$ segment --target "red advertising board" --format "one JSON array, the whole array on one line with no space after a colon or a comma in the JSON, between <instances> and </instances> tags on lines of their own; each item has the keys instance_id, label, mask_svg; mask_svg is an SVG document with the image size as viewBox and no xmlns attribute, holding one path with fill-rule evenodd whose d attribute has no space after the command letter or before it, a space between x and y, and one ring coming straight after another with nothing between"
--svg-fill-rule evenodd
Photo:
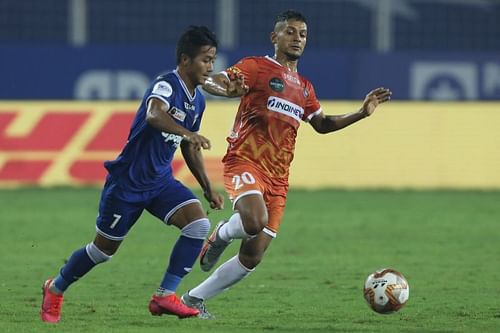
<instances>
[{"instance_id":1,"label":"red advertising board","mask_svg":"<svg viewBox=\"0 0 500 333\"><path fill-rule=\"evenodd\" d=\"M84 103L56 102L43 102L13 103L6 102L0 104L0 186L31 184L48 185L101 184L106 174L103 164L105 160L114 159L125 144L131 123L136 111L137 103L128 102ZM182 158L175 158L173 166L175 176L188 184L195 184ZM221 184L220 167L220 157L206 157L205 162L207 170L216 183Z\"/></svg>"}]
</instances>

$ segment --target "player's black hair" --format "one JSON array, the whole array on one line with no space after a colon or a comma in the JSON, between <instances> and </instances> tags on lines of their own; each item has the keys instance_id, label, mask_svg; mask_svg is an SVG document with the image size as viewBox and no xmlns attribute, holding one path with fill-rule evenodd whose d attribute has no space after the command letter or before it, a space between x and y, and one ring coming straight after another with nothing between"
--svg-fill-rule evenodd
<instances>
[{"instance_id":1,"label":"player's black hair","mask_svg":"<svg viewBox=\"0 0 500 333\"><path fill-rule=\"evenodd\" d=\"M188 55L191 59L195 57L198 53L200 48L204 46L209 46L217 48L218 42L215 34L211 31L205 26L190 26L182 35L179 40L176 47L176 60L178 65L181 60L181 55L184 54Z\"/></svg>"},{"instance_id":2,"label":"player's black hair","mask_svg":"<svg viewBox=\"0 0 500 333\"><path fill-rule=\"evenodd\" d=\"M306 17L301 13L295 10L291 9L290 9L281 13L276 17L275 24L279 22L285 22L289 20L296 20L302 22L307 23Z\"/></svg>"}]
</instances>

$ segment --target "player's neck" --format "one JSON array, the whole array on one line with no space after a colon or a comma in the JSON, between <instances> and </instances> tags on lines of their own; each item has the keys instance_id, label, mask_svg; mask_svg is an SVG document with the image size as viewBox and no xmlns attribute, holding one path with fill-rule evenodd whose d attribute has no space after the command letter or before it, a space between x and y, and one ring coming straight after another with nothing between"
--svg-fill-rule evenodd
<instances>
[{"instance_id":1,"label":"player's neck","mask_svg":"<svg viewBox=\"0 0 500 333\"><path fill-rule=\"evenodd\" d=\"M194 94L194 93L196 86L197 85L193 84L191 80L185 71L181 68L177 67L177 69L176 69L179 76L181 78L192 97Z\"/></svg>"},{"instance_id":2,"label":"player's neck","mask_svg":"<svg viewBox=\"0 0 500 333\"><path fill-rule=\"evenodd\" d=\"M284 54L275 54L273 57L277 62L288 69L293 72L297 72L297 69L298 59L294 60L290 59Z\"/></svg>"}]
</instances>

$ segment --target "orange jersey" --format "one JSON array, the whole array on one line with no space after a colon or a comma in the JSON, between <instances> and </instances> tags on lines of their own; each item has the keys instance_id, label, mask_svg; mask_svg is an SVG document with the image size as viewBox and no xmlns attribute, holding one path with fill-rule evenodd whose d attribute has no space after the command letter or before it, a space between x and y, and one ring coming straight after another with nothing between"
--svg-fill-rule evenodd
<instances>
[{"instance_id":1,"label":"orange jersey","mask_svg":"<svg viewBox=\"0 0 500 333\"><path fill-rule=\"evenodd\" d=\"M287 185L290 165L293 159L297 133L301 120L308 121L316 114L322 111L314 91L312 84L305 78L283 66L272 58L267 57L248 57L243 59L235 65L227 69L226 73L230 76L235 73L240 73L244 76L245 82L249 87L249 92L242 97L232 130L228 138L229 146L223 161L227 164L238 162L250 162L277 185Z\"/></svg>"}]
</instances>

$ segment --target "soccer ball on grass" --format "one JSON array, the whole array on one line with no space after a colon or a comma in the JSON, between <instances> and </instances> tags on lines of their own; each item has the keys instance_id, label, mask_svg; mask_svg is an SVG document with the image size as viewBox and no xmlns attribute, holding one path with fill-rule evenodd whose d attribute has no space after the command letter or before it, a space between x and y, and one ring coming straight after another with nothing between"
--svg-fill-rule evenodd
<instances>
[{"instance_id":1,"label":"soccer ball on grass","mask_svg":"<svg viewBox=\"0 0 500 333\"><path fill-rule=\"evenodd\" d=\"M389 314L399 310L407 303L409 296L409 285L403 275L394 269L386 268L377 271L369 275L364 284L364 296L371 309L380 314Z\"/></svg>"}]
</instances>

